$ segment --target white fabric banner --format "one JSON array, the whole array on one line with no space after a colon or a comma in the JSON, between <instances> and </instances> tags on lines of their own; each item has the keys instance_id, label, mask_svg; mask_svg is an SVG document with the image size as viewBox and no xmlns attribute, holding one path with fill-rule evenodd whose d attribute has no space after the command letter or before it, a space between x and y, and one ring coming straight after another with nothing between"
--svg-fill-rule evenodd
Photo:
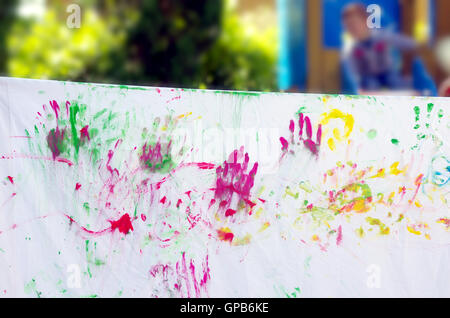
<instances>
[{"instance_id":1,"label":"white fabric banner","mask_svg":"<svg viewBox=\"0 0 450 318\"><path fill-rule=\"evenodd\" d=\"M235 92L124 86L0 78L0 294L4 297L414 297L450 297L450 291L450 211L449 100L440 98L335 96L323 95Z\"/></svg>"}]
</instances>

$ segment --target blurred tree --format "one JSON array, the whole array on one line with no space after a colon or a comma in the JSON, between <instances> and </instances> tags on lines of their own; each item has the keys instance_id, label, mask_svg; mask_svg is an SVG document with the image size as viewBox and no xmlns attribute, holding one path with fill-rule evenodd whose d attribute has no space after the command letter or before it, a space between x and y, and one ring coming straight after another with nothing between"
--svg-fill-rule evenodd
<instances>
[{"instance_id":1,"label":"blurred tree","mask_svg":"<svg viewBox=\"0 0 450 318\"><path fill-rule=\"evenodd\" d=\"M276 56L277 52L276 23L271 23L269 27L256 27L238 15L228 0L78 0L82 9L81 29L69 29L66 24L67 14L64 7L71 1L49 0L45 16L41 19L17 19L8 37L8 70L10 75L19 77L40 78L94 82L106 82L148 85L235 89L246 90L276 90ZM262 25L266 25L267 19L262 16Z\"/></svg>"},{"instance_id":2,"label":"blurred tree","mask_svg":"<svg viewBox=\"0 0 450 318\"><path fill-rule=\"evenodd\" d=\"M226 8L223 13L223 27L221 35L219 39L205 57L202 64L203 66L202 75L205 87L212 87L228 89L272 91L277 89L277 76L276 71L278 48L278 31L276 22L272 23L269 22L270 17L267 17L264 10L253 12L253 15L263 21L259 23L255 23L254 19L245 19L238 14L236 10L236 2L230 1L226 1ZM269 15L273 15L272 11Z\"/></svg>"},{"instance_id":3,"label":"blurred tree","mask_svg":"<svg viewBox=\"0 0 450 318\"><path fill-rule=\"evenodd\" d=\"M181 1L159 0L143 0L139 8L140 15L136 24L130 29L128 40L129 58L135 66L127 68L126 80L130 82L136 81L159 84L198 87L201 81L201 66L202 58L220 34L220 26L222 7L222 0L185 0Z\"/></svg>"},{"instance_id":4,"label":"blurred tree","mask_svg":"<svg viewBox=\"0 0 450 318\"><path fill-rule=\"evenodd\" d=\"M3 0L0 6L0 74L4 74L6 71L6 67L8 56L6 41L10 28L14 20L15 15L15 11L17 4L18 0Z\"/></svg>"},{"instance_id":5,"label":"blurred tree","mask_svg":"<svg viewBox=\"0 0 450 318\"><path fill-rule=\"evenodd\" d=\"M93 10L87 8L83 11L82 22L82 27L71 29L67 27L65 17L58 17L57 10L52 9L48 10L42 20L37 21L31 20L20 20L15 22L8 40L8 50L11 57L8 61L8 70L10 75L18 77L58 79L63 80L88 80L101 77L108 77L107 73L111 66L110 53L122 48L125 38L125 32L112 32L105 23ZM91 72L96 76L91 76Z\"/></svg>"}]
</instances>

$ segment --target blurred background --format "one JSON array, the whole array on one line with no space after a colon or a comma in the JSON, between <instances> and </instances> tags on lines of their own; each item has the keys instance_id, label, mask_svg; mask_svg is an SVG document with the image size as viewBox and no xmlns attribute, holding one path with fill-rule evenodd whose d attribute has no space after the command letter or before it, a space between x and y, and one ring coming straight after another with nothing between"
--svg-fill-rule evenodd
<instances>
[{"instance_id":1,"label":"blurred background","mask_svg":"<svg viewBox=\"0 0 450 318\"><path fill-rule=\"evenodd\" d=\"M366 93L381 94L403 93L434 96L450 96L450 0L383 0L359 1L357 5L365 7L375 3L381 9L381 30L411 40L414 44L407 54L388 41L383 37L367 32L366 37L374 40L352 38L351 24L359 18L347 9L357 2L344 0L63 0L2 0L0 4L0 74L4 76L89 82L195 88L272 91L362 94ZM389 73L398 73L407 80L401 88L383 80L378 85L365 87L360 77L369 76L361 58L361 50L352 50L359 45L364 49L368 57L375 56L375 64L379 66L380 47L389 49ZM70 24L69 19L73 22L72 11L67 8L76 3L80 9L80 23L78 28ZM358 65L358 69L347 67L348 58ZM373 78L384 78L377 73ZM368 12L364 19L372 18ZM367 65L373 62L367 57ZM350 17L342 14L348 11Z\"/></svg>"}]
</instances>

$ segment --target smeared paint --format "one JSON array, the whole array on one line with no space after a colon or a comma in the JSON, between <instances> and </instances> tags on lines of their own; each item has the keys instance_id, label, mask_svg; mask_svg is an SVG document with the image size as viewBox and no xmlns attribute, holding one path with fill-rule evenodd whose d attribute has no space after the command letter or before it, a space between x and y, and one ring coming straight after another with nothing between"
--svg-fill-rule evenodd
<instances>
[{"instance_id":1,"label":"smeared paint","mask_svg":"<svg viewBox=\"0 0 450 318\"><path fill-rule=\"evenodd\" d=\"M128 213L125 214L121 216L123 217L115 221L111 220L108 221L111 223L111 230L113 231L117 229L118 229L120 233L127 234L131 231L133 231L133 227L132 224L131 219Z\"/></svg>"},{"instance_id":2,"label":"smeared paint","mask_svg":"<svg viewBox=\"0 0 450 318\"><path fill-rule=\"evenodd\" d=\"M218 237L220 240L225 241L229 241L230 243L233 241L234 235L229 228L222 228L217 231Z\"/></svg>"},{"instance_id":3,"label":"smeared paint","mask_svg":"<svg viewBox=\"0 0 450 318\"><path fill-rule=\"evenodd\" d=\"M237 205L241 202L251 206L250 193L254 184L254 180L258 167L258 163L254 163L252 169L247 173L249 162L249 154L244 152L243 146L240 150L236 150L231 153L227 161L224 162L222 166L217 167L216 172L216 184L214 197L219 203L219 207L224 210L228 210L235 199Z\"/></svg>"},{"instance_id":4,"label":"smeared paint","mask_svg":"<svg viewBox=\"0 0 450 318\"><path fill-rule=\"evenodd\" d=\"M342 228L340 225L338 228L336 241L336 245L341 245L342 241Z\"/></svg>"}]
</instances>

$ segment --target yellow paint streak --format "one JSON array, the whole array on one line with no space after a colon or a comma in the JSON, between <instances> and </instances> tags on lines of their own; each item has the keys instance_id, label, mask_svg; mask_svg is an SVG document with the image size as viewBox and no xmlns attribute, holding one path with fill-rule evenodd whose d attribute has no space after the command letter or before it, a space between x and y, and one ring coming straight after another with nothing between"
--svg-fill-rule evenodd
<instances>
[{"instance_id":1,"label":"yellow paint streak","mask_svg":"<svg viewBox=\"0 0 450 318\"><path fill-rule=\"evenodd\" d=\"M270 224L269 222L265 222L260 229L259 232L261 232L267 229L270 225Z\"/></svg>"},{"instance_id":2,"label":"yellow paint streak","mask_svg":"<svg viewBox=\"0 0 450 318\"><path fill-rule=\"evenodd\" d=\"M177 119L179 119L190 116L191 114L192 116L192 112L190 112L188 113L179 115L178 117L177 115Z\"/></svg>"},{"instance_id":3,"label":"yellow paint streak","mask_svg":"<svg viewBox=\"0 0 450 318\"><path fill-rule=\"evenodd\" d=\"M295 199L297 199L299 195L299 193L295 193L295 194L291 191L289 187L288 186L285 190L285 196L288 195L294 198Z\"/></svg>"},{"instance_id":4,"label":"yellow paint streak","mask_svg":"<svg viewBox=\"0 0 450 318\"><path fill-rule=\"evenodd\" d=\"M341 141L342 141L342 139L339 129L335 128L333 130L333 135L336 140Z\"/></svg>"},{"instance_id":5,"label":"yellow paint streak","mask_svg":"<svg viewBox=\"0 0 450 318\"><path fill-rule=\"evenodd\" d=\"M392 164L390 168L390 172L389 173L393 175L405 174L407 170L407 167L406 167L402 170L398 169L399 163L400 162L396 162Z\"/></svg>"},{"instance_id":6,"label":"yellow paint streak","mask_svg":"<svg viewBox=\"0 0 450 318\"><path fill-rule=\"evenodd\" d=\"M249 233L242 238L234 238L232 245L235 246L239 246L246 245L250 244L251 240L251 236Z\"/></svg>"},{"instance_id":7,"label":"yellow paint streak","mask_svg":"<svg viewBox=\"0 0 450 318\"><path fill-rule=\"evenodd\" d=\"M366 212L370 210L370 206L366 205L366 200L363 198L358 198L354 200L356 201L355 202L353 206L353 210L358 213L362 213Z\"/></svg>"},{"instance_id":8,"label":"yellow paint streak","mask_svg":"<svg viewBox=\"0 0 450 318\"><path fill-rule=\"evenodd\" d=\"M329 138L327 143L330 150L334 151L336 148L335 143L333 138Z\"/></svg>"},{"instance_id":9,"label":"yellow paint streak","mask_svg":"<svg viewBox=\"0 0 450 318\"><path fill-rule=\"evenodd\" d=\"M411 226L407 226L408 231L413 234L417 235L421 235L421 232L415 229Z\"/></svg>"},{"instance_id":10,"label":"yellow paint streak","mask_svg":"<svg viewBox=\"0 0 450 318\"><path fill-rule=\"evenodd\" d=\"M377 174L369 178L382 178L386 177L385 169L383 168L379 170L378 170Z\"/></svg>"},{"instance_id":11,"label":"yellow paint streak","mask_svg":"<svg viewBox=\"0 0 450 318\"><path fill-rule=\"evenodd\" d=\"M362 227L359 227L361 228L355 230L357 235L359 236L357 237L363 238L365 235L364 231Z\"/></svg>"},{"instance_id":12,"label":"yellow paint streak","mask_svg":"<svg viewBox=\"0 0 450 318\"><path fill-rule=\"evenodd\" d=\"M328 124L332 119L341 119L344 123L344 138L348 138L353 130L354 124L354 119L352 115L344 113L337 109L334 109L327 113L322 114L322 117L321 124L324 125Z\"/></svg>"}]
</instances>

